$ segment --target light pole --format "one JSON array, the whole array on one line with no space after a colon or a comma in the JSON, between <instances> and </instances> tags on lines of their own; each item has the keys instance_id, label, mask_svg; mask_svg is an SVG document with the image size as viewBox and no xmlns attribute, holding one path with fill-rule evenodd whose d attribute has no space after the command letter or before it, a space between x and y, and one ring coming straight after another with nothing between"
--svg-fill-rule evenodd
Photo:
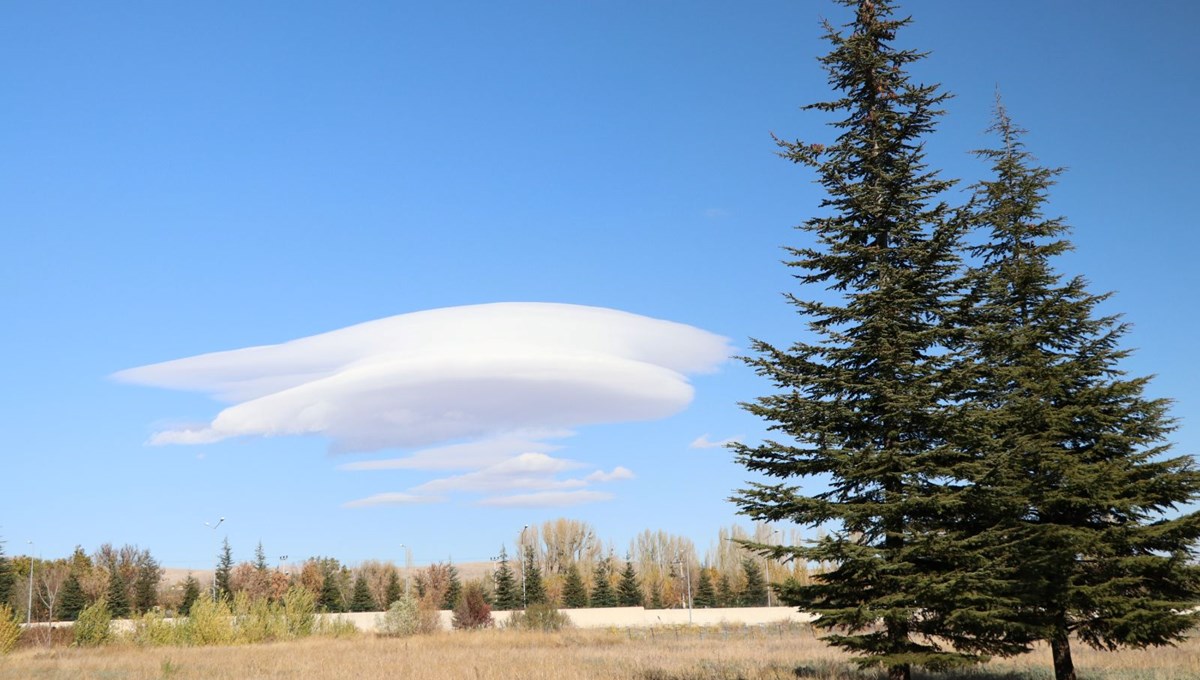
<instances>
[{"instance_id":1,"label":"light pole","mask_svg":"<svg viewBox=\"0 0 1200 680\"><path fill-rule=\"evenodd\" d=\"M411 547L404 544L400 544L400 547L405 549L405 596L408 597L409 593L411 575L412 561L412 556Z\"/></svg>"},{"instance_id":2,"label":"light pole","mask_svg":"<svg viewBox=\"0 0 1200 680\"><path fill-rule=\"evenodd\" d=\"M519 538L519 545L521 565L522 583L522 608L527 609L526 571L525 560L524 532L528 529L527 523L521 531Z\"/></svg>"},{"instance_id":3,"label":"light pole","mask_svg":"<svg viewBox=\"0 0 1200 680\"><path fill-rule=\"evenodd\" d=\"M214 555L216 551L216 536L215 529L219 526L226 520L222 515L216 523L205 522L204 524L212 530L212 536ZM211 595L213 601L215 602L217 598L217 569L215 568L212 582Z\"/></svg>"},{"instance_id":4,"label":"light pole","mask_svg":"<svg viewBox=\"0 0 1200 680\"><path fill-rule=\"evenodd\" d=\"M32 619L33 584L34 568L34 542L29 540L30 552L29 579L29 589L27 607L27 627L31 627Z\"/></svg>"},{"instance_id":5,"label":"light pole","mask_svg":"<svg viewBox=\"0 0 1200 680\"><path fill-rule=\"evenodd\" d=\"M689 625L692 625L693 620L692 607L692 596L690 580L690 560L686 559L681 555L675 564L680 564L684 567L687 598L687 605L689 617Z\"/></svg>"}]
</instances>

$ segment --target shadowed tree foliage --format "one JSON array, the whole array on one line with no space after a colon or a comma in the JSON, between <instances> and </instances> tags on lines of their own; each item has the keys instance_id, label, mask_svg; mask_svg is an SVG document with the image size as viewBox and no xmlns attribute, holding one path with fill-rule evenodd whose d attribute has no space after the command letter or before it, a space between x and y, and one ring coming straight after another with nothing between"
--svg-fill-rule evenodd
<instances>
[{"instance_id":1,"label":"shadowed tree foliage","mask_svg":"<svg viewBox=\"0 0 1200 680\"><path fill-rule=\"evenodd\" d=\"M385 590L385 601L383 609L388 609L392 604L400 599L403 593L400 583L397 571L393 568L389 570L387 584Z\"/></svg>"},{"instance_id":2,"label":"shadowed tree foliage","mask_svg":"<svg viewBox=\"0 0 1200 680\"><path fill-rule=\"evenodd\" d=\"M629 607L642 606L644 601L642 591L632 561L627 558L621 577L618 590L618 599L620 606Z\"/></svg>"},{"instance_id":3,"label":"shadowed tree foliage","mask_svg":"<svg viewBox=\"0 0 1200 680\"><path fill-rule=\"evenodd\" d=\"M109 570L108 585L105 598L107 605L108 611L113 618L124 618L130 614L130 606L127 593L127 586L121 571L114 562Z\"/></svg>"},{"instance_id":4,"label":"shadowed tree foliage","mask_svg":"<svg viewBox=\"0 0 1200 680\"><path fill-rule=\"evenodd\" d=\"M372 596L365 577L361 572L355 579L350 607L350 612L365 612L376 611L378 608Z\"/></svg>"},{"instance_id":5,"label":"shadowed tree foliage","mask_svg":"<svg viewBox=\"0 0 1200 680\"><path fill-rule=\"evenodd\" d=\"M605 557L597 563L593 576L593 581L589 601L590 607L603 608L618 606L618 598L612 587L611 580L611 562L609 557Z\"/></svg>"},{"instance_id":6,"label":"shadowed tree foliage","mask_svg":"<svg viewBox=\"0 0 1200 680\"><path fill-rule=\"evenodd\" d=\"M693 606L696 608L712 608L717 606L717 596L712 581L710 573L711 569L701 567L693 600Z\"/></svg>"},{"instance_id":7,"label":"shadowed tree foliage","mask_svg":"<svg viewBox=\"0 0 1200 680\"><path fill-rule=\"evenodd\" d=\"M230 582L233 566L232 552L227 535L223 541L222 547L214 575L216 594L217 599L227 601L232 598L231 582Z\"/></svg>"},{"instance_id":8,"label":"shadowed tree foliage","mask_svg":"<svg viewBox=\"0 0 1200 680\"><path fill-rule=\"evenodd\" d=\"M183 616L188 616L194 603L197 601L200 595L200 586L198 581L193 575L189 573L184 582L184 586L182 598L178 613Z\"/></svg>"},{"instance_id":9,"label":"shadowed tree foliage","mask_svg":"<svg viewBox=\"0 0 1200 680\"><path fill-rule=\"evenodd\" d=\"M716 598L716 607L730 607L736 605L736 597L730 579L726 573L721 573L718 579Z\"/></svg>"},{"instance_id":10,"label":"shadowed tree foliage","mask_svg":"<svg viewBox=\"0 0 1200 680\"><path fill-rule=\"evenodd\" d=\"M1174 428L1166 400L1144 397L1147 378L1127 378L1118 365L1130 354L1118 345L1127 328L1116 317L1100 315L1097 307L1110 296L1089 294L1083 278L1061 279L1050 261L1070 249L1063 220L1045 217L1043 210L1059 170L1037 166L1021 141L1022 134L998 102L992 131L999 136L1000 147L976 153L992 163L992 177L974 187L973 218L988 239L972 251L981 264L971 272L963 351L973 363L962 408L954 421L962 426L955 440L974 462L970 484L965 485L959 505L966 508L958 531L978 545L974 560L1004 568L974 592L989 594L990 613L1006 616L1010 639L1048 641L1057 680L1075 680L1070 635L1098 648L1171 644L1200 622L1195 606L1200 599L1200 570L1193 559L1200 532L1200 513L1177 514L1176 510L1200 499L1200 472L1191 456L1169 458L1166 437ZM974 626L977 621L952 611L957 625Z\"/></svg>"},{"instance_id":11,"label":"shadowed tree foliage","mask_svg":"<svg viewBox=\"0 0 1200 680\"><path fill-rule=\"evenodd\" d=\"M457 568L453 564L448 562L447 565L447 585L441 603L441 609L450 610L455 609L462 592L462 587Z\"/></svg>"},{"instance_id":12,"label":"shadowed tree foliage","mask_svg":"<svg viewBox=\"0 0 1200 680\"><path fill-rule=\"evenodd\" d=\"M67 621L74 621L87 605L87 600L78 577L73 569L68 575L59 598L58 612L61 619Z\"/></svg>"},{"instance_id":13,"label":"shadowed tree foliage","mask_svg":"<svg viewBox=\"0 0 1200 680\"><path fill-rule=\"evenodd\" d=\"M755 607L767 605L767 586L763 577L763 573L756 560L748 557L742 560L742 567L745 579L742 589L738 597L740 606Z\"/></svg>"},{"instance_id":14,"label":"shadowed tree foliage","mask_svg":"<svg viewBox=\"0 0 1200 680\"><path fill-rule=\"evenodd\" d=\"M12 564L8 558L4 555L3 547L4 541L0 541L0 605L8 603L11 596L15 580L15 576Z\"/></svg>"},{"instance_id":15,"label":"shadowed tree foliage","mask_svg":"<svg viewBox=\"0 0 1200 680\"><path fill-rule=\"evenodd\" d=\"M523 571L524 587L523 595L526 606L536 604L547 603L547 595L543 584L541 570L538 564L533 546L526 545L524 551Z\"/></svg>"},{"instance_id":16,"label":"shadowed tree foliage","mask_svg":"<svg viewBox=\"0 0 1200 680\"><path fill-rule=\"evenodd\" d=\"M578 567L575 563L571 563L567 568L564 580L562 594L562 604L564 608L584 608L588 606L588 593Z\"/></svg>"}]
</instances>

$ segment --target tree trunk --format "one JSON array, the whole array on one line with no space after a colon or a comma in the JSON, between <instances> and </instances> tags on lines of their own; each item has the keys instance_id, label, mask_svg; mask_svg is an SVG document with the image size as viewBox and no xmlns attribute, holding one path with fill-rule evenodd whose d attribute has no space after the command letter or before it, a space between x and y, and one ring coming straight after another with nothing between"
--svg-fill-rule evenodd
<instances>
[{"instance_id":1,"label":"tree trunk","mask_svg":"<svg viewBox=\"0 0 1200 680\"><path fill-rule=\"evenodd\" d=\"M902 664L904 665L888 666L888 680L911 680L911 666L908 664Z\"/></svg>"},{"instance_id":2,"label":"tree trunk","mask_svg":"<svg viewBox=\"0 0 1200 680\"><path fill-rule=\"evenodd\" d=\"M1068 633L1064 630L1055 633L1050 640L1055 676L1056 680L1077 680L1071 653Z\"/></svg>"}]
</instances>

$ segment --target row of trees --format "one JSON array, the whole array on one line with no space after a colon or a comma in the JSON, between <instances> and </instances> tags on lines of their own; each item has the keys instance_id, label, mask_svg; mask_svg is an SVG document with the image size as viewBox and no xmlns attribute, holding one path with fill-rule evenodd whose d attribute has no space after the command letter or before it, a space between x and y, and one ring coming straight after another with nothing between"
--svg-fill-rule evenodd
<instances>
[{"instance_id":1,"label":"row of trees","mask_svg":"<svg viewBox=\"0 0 1200 680\"><path fill-rule=\"evenodd\" d=\"M408 572L389 562L370 560L351 567L332 557L313 557L299 563L271 566L261 543L256 546L252 560L237 562L227 540L221 544L212 579L189 575L182 583L163 583L163 570L148 550L129 545L118 548L105 544L90 555L78 547L69 558L36 561L25 555L8 559L0 548L0 603L8 603L25 618L29 592L27 577L32 566L34 575L33 619L38 620L74 620L85 607L103 598L113 617L135 616L156 609L186 615L201 596L230 601L241 592L253 600L280 601L291 587L299 586L311 593L318 609L330 612L382 611L409 591L428 609L454 610L467 586L474 584L491 607L502 610L521 609L527 604L544 603L563 608L630 606L660 608L688 606L688 594L694 607L759 606L768 603L766 580L808 580L804 565L785 565L775 560L752 559L735 540L780 540L780 534L760 524L749 531L737 526L720 529L717 544L701 558L690 540L663 532L644 531L631 541L624 561L613 556L613 545L600 543L592 526L576 520L558 519L520 531L517 541L520 558L511 563L503 547L488 574L463 582L457 566L448 561Z\"/></svg>"},{"instance_id":2,"label":"row of trees","mask_svg":"<svg viewBox=\"0 0 1200 680\"><path fill-rule=\"evenodd\" d=\"M745 406L766 421L779 440L734 447L741 464L767 478L736 493L742 512L761 521L828 527L832 533L813 544L752 545L764 555L832 565L810 583L792 583L780 593L787 602L819 615L817 625L833 632L825 639L887 668L890 679L909 680L912 665L944 668L1028 650L1038 640L1049 642L1057 680L1074 680L1070 636L1097 647L1163 645L1177 641L1200 620L1200 570L1195 563L1200 514L1179 511L1200 498L1200 473L1192 456L1168 457L1168 401L1144 396L1147 380L1123 375L1125 325L1100 310L1109 295L1089 293L1083 278L1060 276L1052 261L1070 248L1064 221L1044 214L1058 170L1039 166L1024 146L1021 132L998 103L993 127L997 146L976 153L990 165L991 177L977 184L968 204L953 208L946 197L954 183L928 167L923 153L947 95L934 86L913 82L906 70L925 55L894 47L895 35L909 20L893 18L889 0L840 0L855 13L845 30L826 24L832 51L822 59L836 96L806 107L834 120L837 137L829 144L780 140L783 157L814 169L828 196L803 227L807 240L788 251L803 292L787 296L807 323L808 335L786 348L756 340L750 363L777 391ZM810 495L800 478L827 480L826 490Z\"/></svg>"}]
</instances>

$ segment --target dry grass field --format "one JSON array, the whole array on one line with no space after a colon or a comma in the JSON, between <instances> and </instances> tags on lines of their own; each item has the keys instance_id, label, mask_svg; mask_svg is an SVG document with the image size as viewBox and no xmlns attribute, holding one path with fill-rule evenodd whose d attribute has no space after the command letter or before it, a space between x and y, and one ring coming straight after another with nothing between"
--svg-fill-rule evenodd
<instances>
[{"instance_id":1,"label":"dry grass field","mask_svg":"<svg viewBox=\"0 0 1200 680\"><path fill-rule=\"evenodd\" d=\"M313 638L295 642L227 647L167 647L141 648L123 643L92 650L66 647L25 647L0 660L0 677L6 680L94 678L108 680L306 678L365 680L373 678L507 680L525 679L568 680L778 680L800 678L824 680L876 679L881 674L857 671L842 654L821 644L804 625L724 629L574 630L561 633L535 633L504 630L439 634L395 639L363 635L343 639ZM1200 677L1200 639L1194 638L1176 649L1103 653L1079 647L1075 656L1082 678L1098 680L1195 680ZM974 678L978 680L1038 680L1049 677L1049 653L1043 649L1024 657L995 661L974 671L939 675L918 675L924 678Z\"/></svg>"}]
</instances>

